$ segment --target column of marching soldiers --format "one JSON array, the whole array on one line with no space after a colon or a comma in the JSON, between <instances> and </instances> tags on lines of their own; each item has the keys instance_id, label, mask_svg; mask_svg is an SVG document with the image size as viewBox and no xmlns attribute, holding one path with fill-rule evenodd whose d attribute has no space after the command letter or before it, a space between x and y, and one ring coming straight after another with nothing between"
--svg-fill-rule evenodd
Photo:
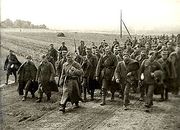
<instances>
[{"instance_id":1,"label":"column of marching soldiers","mask_svg":"<svg viewBox=\"0 0 180 130\"><path fill-rule=\"evenodd\" d=\"M142 36L138 38L134 37L132 40L128 38L124 44L120 44L116 38L111 47L104 39L98 47L93 41L91 47L86 47L85 42L81 41L77 51L74 53L69 52L64 42L62 42L62 46L57 51L51 43L47 55L42 55L42 60L37 69L30 55L26 57L27 61L22 64L19 62L12 50L10 50L4 65L4 69L7 70L6 83L8 85L8 79L11 74L14 74L15 79L18 83L18 89L19 95L23 95L22 101L25 101L27 97L28 92L31 92L33 98L35 98L35 92L38 91L38 98L37 102L41 102L43 97L43 93L45 93L47 97L47 101L49 101L51 96L51 91L58 91L58 87L63 87L63 92L60 103L59 111L65 112L66 103L69 101L77 107L79 107L79 101L87 101L87 94L90 94L90 100L94 100L94 93L96 89L100 89L101 99L101 105L105 105L108 92L109 90L111 93L111 100L114 100L114 95L116 91L119 92L119 96L123 101L123 106L124 110L129 109L130 100L129 95L131 92L140 94L139 100L145 102L146 112L150 109L153 104L153 94L160 94L160 101L168 100L168 91L175 95L178 95L180 84L180 33L177 36L173 35L169 36L165 35L155 36ZM55 79L56 74L58 77L58 81L57 86ZM15 75L17 70L17 76Z\"/></svg>"}]
</instances>

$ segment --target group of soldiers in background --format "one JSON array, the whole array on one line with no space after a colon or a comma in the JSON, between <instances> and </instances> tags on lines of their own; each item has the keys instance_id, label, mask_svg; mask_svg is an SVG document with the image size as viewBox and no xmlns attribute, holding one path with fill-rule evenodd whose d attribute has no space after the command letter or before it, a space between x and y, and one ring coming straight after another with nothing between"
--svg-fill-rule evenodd
<instances>
[{"instance_id":1,"label":"group of soldiers in background","mask_svg":"<svg viewBox=\"0 0 180 130\"><path fill-rule=\"evenodd\" d=\"M17 64L19 65L18 74L18 78L19 88L18 86L19 95L23 95L23 102L26 98L29 90L34 98L34 94L37 89L39 94L37 102L41 102L44 92L47 96L47 100L50 100L52 87L56 83L55 78L56 74L58 77L58 86L63 87L63 94L60 103L60 111L65 112L66 103L69 101L79 107L79 101L87 101L87 93L90 94L91 100L94 100L94 95L95 89L101 89L101 95L102 99L101 105L105 105L108 91L111 91L111 100L114 100L114 94L117 90L120 96L123 100L123 104L124 110L127 110L130 102L129 94L131 91L135 93L140 92L140 96L139 100L145 101L145 106L148 110L153 104L153 94L161 94L161 101L168 100L168 92L172 92L173 94L178 95L180 84L180 70L178 66L180 66L180 34L169 36L164 35L160 36L143 36L138 39L136 37L133 39L128 38L124 44L120 44L116 38L111 47L104 39L98 47L92 42L91 47L86 47L84 41L81 41L77 51L74 53L69 52L67 47L65 46L65 42L62 42L62 46L57 50L51 44L47 54L42 56L42 61L37 69L30 56L26 57L27 61L20 66L20 64L15 55L11 51L5 62L5 68L7 71L7 78L6 85L8 82L8 77L12 72L15 76L15 80L17 80L16 76L17 66L14 72L12 68ZM84 96L81 96L82 92ZM25 90L25 93L22 91Z\"/></svg>"}]
</instances>

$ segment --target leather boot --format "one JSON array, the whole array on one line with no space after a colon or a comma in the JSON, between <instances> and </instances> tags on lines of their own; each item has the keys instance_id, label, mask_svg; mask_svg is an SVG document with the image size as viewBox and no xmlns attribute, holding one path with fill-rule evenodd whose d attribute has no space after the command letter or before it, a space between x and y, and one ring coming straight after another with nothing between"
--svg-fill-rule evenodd
<instances>
[{"instance_id":1,"label":"leather boot","mask_svg":"<svg viewBox=\"0 0 180 130\"><path fill-rule=\"evenodd\" d=\"M42 101L40 97L38 100L35 101L38 103L40 103Z\"/></svg>"},{"instance_id":2,"label":"leather boot","mask_svg":"<svg viewBox=\"0 0 180 130\"><path fill-rule=\"evenodd\" d=\"M65 105L61 105L63 106L60 106L59 111L63 111L61 112L65 113Z\"/></svg>"},{"instance_id":3,"label":"leather boot","mask_svg":"<svg viewBox=\"0 0 180 130\"><path fill-rule=\"evenodd\" d=\"M86 92L86 88L84 86L84 101L86 102L87 101Z\"/></svg>"},{"instance_id":4,"label":"leather boot","mask_svg":"<svg viewBox=\"0 0 180 130\"><path fill-rule=\"evenodd\" d=\"M23 95L22 101L25 101L26 99L25 95L24 97Z\"/></svg>"},{"instance_id":5,"label":"leather boot","mask_svg":"<svg viewBox=\"0 0 180 130\"><path fill-rule=\"evenodd\" d=\"M25 101L28 93L28 91L25 91L25 95L23 97L22 101Z\"/></svg>"},{"instance_id":6,"label":"leather boot","mask_svg":"<svg viewBox=\"0 0 180 130\"><path fill-rule=\"evenodd\" d=\"M105 100L106 99L104 94L103 96L102 94L102 103L100 104L101 106L106 105Z\"/></svg>"}]
</instances>

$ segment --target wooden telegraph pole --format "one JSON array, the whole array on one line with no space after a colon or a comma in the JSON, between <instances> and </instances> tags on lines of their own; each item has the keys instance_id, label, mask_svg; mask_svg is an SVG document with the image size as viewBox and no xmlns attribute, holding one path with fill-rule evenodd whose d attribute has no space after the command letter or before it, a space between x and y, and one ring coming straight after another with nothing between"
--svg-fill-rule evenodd
<instances>
[{"instance_id":1,"label":"wooden telegraph pole","mask_svg":"<svg viewBox=\"0 0 180 130\"><path fill-rule=\"evenodd\" d=\"M120 10L120 39L122 39L122 10Z\"/></svg>"},{"instance_id":2,"label":"wooden telegraph pole","mask_svg":"<svg viewBox=\"0 0 180 130\"><path fill-rule=\"evenodd\" d=\"M124 26L131 40L132 40L132 37L125 23L122 18L122 10L120 10L120 39L122 39L122 26Z\"/></svg>"}]
</instances>

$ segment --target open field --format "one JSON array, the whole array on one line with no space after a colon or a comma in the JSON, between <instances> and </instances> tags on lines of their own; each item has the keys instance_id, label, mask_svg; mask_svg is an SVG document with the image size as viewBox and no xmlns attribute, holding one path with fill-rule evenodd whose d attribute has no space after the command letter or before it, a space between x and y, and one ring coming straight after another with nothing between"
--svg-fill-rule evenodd
<instances>
[{"instance_id":1,"label":"open field","mask_svg":"<svg viewBox=\"0 0 180 130\"><path fill-rule=\"evenodd\" d=\"M115 101L111 102L109 93L107 100L107 105L103 106L100 106L100 94L99 90L96 91L95 96L95 100L84 103L80 103L81 108L74 109L72 105L68 103L67 113L63 114L58 111L59 103L60 97L61 99L62 90L63 89L59 88L60 92L54 93L52 95L51 101L47 102L45 96L42 103L35 103L35 99L31 99L29 94L27 101L23 102L21 101L22 97L19 97L17 91L17 84L13 84L7 85L3 85L0 89L0 109L3 114L3 124L0 124L0 129L11 130L15 129L20 130L30 129L37 130L41 129L54 130L72 130L70 129L83 130L89 129L108 130L110 129L115 130L163 130L180 130L180 97L176 97L170 94L170 100L165 102L159 102L158 100L161 96L155 96L155 100L154 105L151 112L149 113L144 112L143 103L137 100L139 94L131 94L131 99L130 110L126 111L122 110L122 100L115 94ZM60 47L62 41L66 42L67 47L69 47L71 51L74 51L74 45L73 41L75 37L78 47L80 40L84 40L87 45L91 43L91 41L95 42L97 46L104 38L110 44L118 35L103 34L81 33L65 33L66 37L62 38L56 37L57 33L55 32L37 32L39 33L31 32L2 32L1 37L1 68L7 54L7 50L10 49L14 50L18 57L20 61L24 61L24 56L31 54L33 57L37 66L39 63L41 54L46 53L48 48L49 44L54 43L56 50ZM4 83L2 79L5 77L5 72L1 69L1 84ZM36 94L37 97L37 91Z\"/></svg>"}]
</instances>

